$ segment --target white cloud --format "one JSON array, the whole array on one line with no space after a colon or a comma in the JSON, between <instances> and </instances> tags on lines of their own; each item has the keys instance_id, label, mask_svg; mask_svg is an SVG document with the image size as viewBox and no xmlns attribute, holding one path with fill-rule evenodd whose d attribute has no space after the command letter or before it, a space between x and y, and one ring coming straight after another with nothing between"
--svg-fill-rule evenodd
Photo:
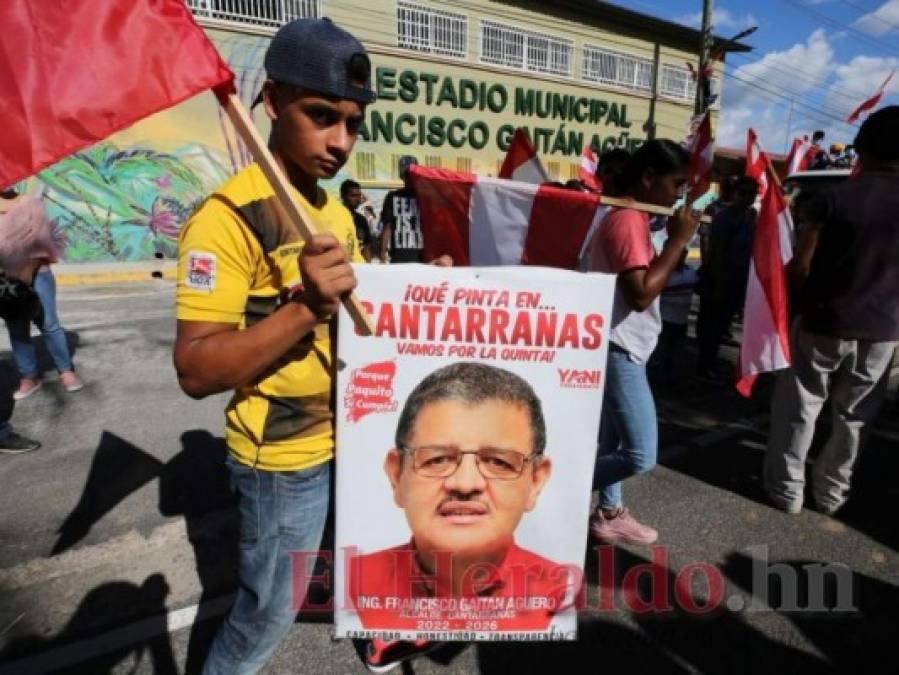
<instances>
[{"instance_id":1,"label":"white cloud","mask_svg":"<svg viewBox=\"0 0 899 675\"><path fill-rule=\"evenodd\" d=\"M888 0L876 10L860 17L853 25L860 30L875 36L882 36L894 31L899 31L899 0Z\"/></svg>"},{"instance_id":2,"label":"white cloud","mask_svg":"<svg viewBox=\"0 0 899 675\"><path fill-rule=\"evenodd\" d=\"M826 131L828 140L844 139L850 131L836 120L831 120L819 110L826 107L831 115L837 115L831 108L829 92L837 70L848 65L838 63L828 35L820 29L813 32L805 42L798 43L785 50L769 52L760 59L731 71L734 77L726 77L717 142L721 146L741 148L745 146L746 130L751 126L757 131L763 148L776 153L783 152L790 138L822 128ZM790 112L790 93L796 100ZM844 82L838 76L836 82Z\"/></svg>"},{"instance_id":3,"label":"white cloud","mask_svg":"<svg viewBox=\"0 0 899 675\"><path fill-rule=\"evenodd\" d=\"M772 98L775 91L779 94L790 92L797 96L821 88L820 82L828 77L835 68L834 53L824 29L818 29L811 34L806 42L796 44L784 51L773 51L766 54L759 60L742 66L733 71L733 77L727 79L723 104L728 107L738 107L763 98Z\"/></svg>"},{"instance_id":4,"label":"white cloud","mask_svg":"<svg viewBox=\"0 0 899 675\"><path fill-rule=\"evenodd\" d=\"M726 9L713 9L712 20L713 27L716 31L741 30L758 25L758 20L750 13L738 16ZM674 21L689 26L699 28L702 23L702 13L698 12L694 14L685 15L675 18Z\"/></svg>"},{"instance_id":5,"label":"white cloud","mask_svg":"<svg viewBox=\"0 0 899 675\"><path fill-rule=\"evenodd\" d=\"M875 93L893 70L899 70L899 57L873 57L861 55L853 58L847 63L835 67L835 80L829 89L827 101L833 107L848 115L859 103ZM895 76L885 89L886 95L899 92L899 82Z\"/></svg>"}]
</instances>

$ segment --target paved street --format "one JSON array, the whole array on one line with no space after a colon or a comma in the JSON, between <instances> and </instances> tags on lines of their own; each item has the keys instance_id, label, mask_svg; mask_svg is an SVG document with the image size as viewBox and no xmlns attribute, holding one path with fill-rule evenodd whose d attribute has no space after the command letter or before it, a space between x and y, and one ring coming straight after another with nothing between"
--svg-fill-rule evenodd
<instances>
[{"instance_id":1,"label":"paved street","mask_svg":"<svg viewBox=\"0 0 899 675\"><path fill-rule=\"evenodd\" d=\"M60 289L59 306L86 390L66 395L49 370L43 390L16 405L12 421L18 431L45 444L37 453L0 457L0 673L195 673L234 586L236 531L224 467L221 434L225 394L196 403L179 392L170 359L174 330L172 281L159 279L114 286L73 286ZM859 670L859 661L893 663L899 624L899 534L894 515L899 493L899 408L892 396L871 435L856 476L856 493L836 519L807 510L793 517L766 506L760 496L759 471L767 431L770 382L761 380L752 401L685 375L681 383L657 390L661 432L661 467L625 484L625 499L638 516L661 530L660 549L587 550L588 598L576 644L454 645L405 667L407 673L594 672L601 669L638 673L790 673ZM329 615L303 614L266 673L364 673L350 641L331 641ZM4 331L0 343L0 389L6 406L16 380ZM664 589L654 598L674 610L637 612L651 582ZM715 612L701 612L709 598L721 601ZM723 355L732 361L736 350L726 347Z\"/></svg>"}]
</instances>

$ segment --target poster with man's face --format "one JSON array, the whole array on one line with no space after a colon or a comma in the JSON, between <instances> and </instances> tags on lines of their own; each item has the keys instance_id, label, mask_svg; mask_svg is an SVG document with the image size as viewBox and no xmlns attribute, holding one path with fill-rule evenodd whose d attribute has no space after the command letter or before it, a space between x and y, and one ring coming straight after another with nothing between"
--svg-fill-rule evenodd
<instances>
[{"instance_id":1,"label":"poster with man's face","mask_svg":"<svg viewBox=\"0 0 899 675\"><path fill-rule=\"evenodd\" d=\"M343 309L338 326L335 617L337 637L431 640L576 639L576 611L581 598L590 496L603 389L614 276L533 267L443 268L425 265L367 266L356 266L359 296L375 324L375 336L360 337Z\"/></svg>"}]
</instances>

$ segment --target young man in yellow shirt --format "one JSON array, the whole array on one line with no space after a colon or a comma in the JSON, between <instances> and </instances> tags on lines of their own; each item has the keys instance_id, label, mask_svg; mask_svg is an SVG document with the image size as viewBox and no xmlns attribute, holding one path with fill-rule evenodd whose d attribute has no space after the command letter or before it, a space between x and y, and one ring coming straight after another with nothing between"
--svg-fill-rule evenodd
<instances>
[{"instance_id":1,"label":"young man in yellow shirt","mask_svg":"<svg viewBox=\"0 0 899 675\"><path fill-rule=\"evenodd\" d=\"M333 178L348 159L363 119L365 105L376 99L370 83L370 62L361 43L326 19L294 21L279 29L264 58L268 77L259 96L272 125L269 147L320 232L305 244L288 222L259 166L251 165L220 187L183 226L179 251L177 306L178 326L174 357L181 388L194 399L234 389L226 414L227 464L238 500L240 525L239 586L235 602L212 646L203 673L257 673L295 620L294 597L301 598L306 589L294 589L290 553L318 551L328 508L334 441L331 401L333 362L330 322L342 298L357 285L350 263L362 261L350 212L318 186L318 180Z\"/></svg>"}]
</instances>

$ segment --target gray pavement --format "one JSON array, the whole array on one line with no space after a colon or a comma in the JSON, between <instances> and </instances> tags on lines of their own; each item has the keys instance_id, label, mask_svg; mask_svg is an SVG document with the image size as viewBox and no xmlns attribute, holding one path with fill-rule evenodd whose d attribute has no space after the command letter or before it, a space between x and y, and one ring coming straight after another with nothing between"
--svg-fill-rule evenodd
<instances>
[{"instance_id":1,"label":"gray pavement","mask_svg":"<svg viewBox=\"0 0 899 675\"><path fill-rule=\"evenodd\" d=\"M16 405L12 420L17 430L44 442L42 450L0 459L0 674L53 672L90 673L195 673L234 587L235 525L222 459L221 426L225 395L198 402L180 394L170 360L174 328L172 282L159 280L121 285L63 287L59 307L86 390L66 395L49 373L43 390ZM758 475L767 426L769 382L761 381L752 400L744 400L730 390L686 377L677 386L657 388L661 436L660 468L626 483L625 498L639 517L660 528L662 548L587 551L588 597L576 644L455 645L406 667L406 673L591 672L605 667L620 672L823 672L860 669L862 662L892 663L895 636L899 634L899 535L893 517L899 469L899 413L891 400L873 431L858 470L855 495L839 517L829 518L809 510L792 517L770 508L760 499ZM363 673L351 641L331 641L329 615L303 614L265 673ZM4 335L0 342L0 390L7 399L15 380ZM639 611L652 583L664 590L653 597L671 611ZM707 562L713 583L707 587L695 564ZM703 614L703 602L721 599L717 610ZM790 608L792 586L797 589L796 607Z\"/></svg>"}]
</instances>

